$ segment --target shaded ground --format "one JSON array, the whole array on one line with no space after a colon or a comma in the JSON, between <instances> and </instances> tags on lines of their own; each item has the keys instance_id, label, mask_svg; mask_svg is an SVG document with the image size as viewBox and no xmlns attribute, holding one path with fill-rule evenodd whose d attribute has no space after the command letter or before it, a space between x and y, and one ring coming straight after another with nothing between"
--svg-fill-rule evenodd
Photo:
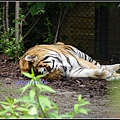
<instances>
[{"instance_id":1,"label":"shaded ground","mask_svg":"<svg viewBox=\"0 0 120 120\"><path fill-rule=\"evenodd\" d=\"M59 105L60 111L60 113L64 113L73 110L73 106L76 102L77 104L77 98L79 94L82 94L82 96L87 99L87 100L92 104L85 107L90 109L90 111L88 115L77 115L76 118L107 118L120 117L118 108L117 110L115 106L115 104L111 104L110 97L108 93L110 93L113 91L112 90L108 92L109 83L107 81L103 80L98 80L78 78L70 78L69 80L65 81L60 81L48 82L48 85L52 87L53 89L57 91L56 95L54 96L50 95L50 98ZM0 101L5 100L6 95L7 96L19 98L21 95L18 90L23 86L26 81L28 81L30 80L21 76L19 67L18 63L16 63L12 61L5 55L0 55L0 97ZM115 112L117 111L118 113Z\"/></svg>"}]
</instances>

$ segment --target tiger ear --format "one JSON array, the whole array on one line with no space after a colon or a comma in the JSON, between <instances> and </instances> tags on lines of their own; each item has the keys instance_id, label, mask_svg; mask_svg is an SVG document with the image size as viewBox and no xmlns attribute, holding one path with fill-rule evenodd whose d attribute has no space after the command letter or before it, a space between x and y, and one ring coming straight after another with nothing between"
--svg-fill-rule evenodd
<instances>
[{"instance_id":1,"label":"tiger ear","mask_svg":"<svg viewBox=\"0 0 120 120\"><path fill-rule=\"evenodd\" d=\"M25 55L25 60L30 62L34 62L39 58L37 56L33 55L27 55L26 57Z\"/></svg>"}]
</instances>

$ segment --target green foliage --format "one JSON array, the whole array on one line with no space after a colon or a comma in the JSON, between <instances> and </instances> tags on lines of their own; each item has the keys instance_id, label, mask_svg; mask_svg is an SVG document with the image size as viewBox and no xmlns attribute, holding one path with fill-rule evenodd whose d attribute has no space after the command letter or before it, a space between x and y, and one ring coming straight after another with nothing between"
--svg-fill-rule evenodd
<instances>
[{"instance_id":1,"label":"green foliage","mask_svg":"<svg viewBox=\"0 0 120 120\"><path fill-rule=\"evenodd\" d=\"M120 91L119 93L120 85L120 81L118 80L113 80L115 81L110 81L108 85L109 85L108 88L108 92L110 99L111 97L111 101L112 103L110 104L118 105L115 107L120 109L120 103L119 105L120 97Z\"/></svg>"},{"instance_id":2,"label":"green foliage","mask_svg":"<svg viewBox=\"0 0 120 120\"><path fill-rule=\"evenodd\" d=\"M28 5L30 5L30 12L32 15L33 16L40 13L44 13L44 11L45 13L44 8L46 4L46 2L28 2Z\"/></svg>"},{"instance_id":3,"label":"green foliage","mask_svg":"<svg viewBox=\"0 0 120 120\"><path fill-rule=\"evenodd\" d=\"M119 3L113 3L107 2L109 3L105 2L101 2L99 3L100 2L96 3L96 8L98 9L102 6L109 8L107 9L114 10L112 9L117 8L118 4Z\"/></svg>"},{"instance_id":4,"label":"green foliage","mask_svg":"<svg viewBox=\"0 0 120 120\"><path fill-rule=\"evenodd\" d=\"M50 44L53 43L55 37L56 36L52 35L51 30L52 25L49 19L48 18L47 16L46 18L46 22L44 23L46 26L48 31L47 36L47 38L43 41Z\"/></svg>"},{"instance_id":5,"label":"green foliage","mask_svg":"<svg viewBox=\"0 0 120 120\"><path fill-rule=\"evenodd\" d=\"M49 99L49 97L44 95L43 93L46 92L48 92L52 94L54 93L54 95L56 91L54 90L50 87L42 83L39 79L46 75L44 75L34 76L34 72L32 68L31 73L32 74L26 73L22 73L29 78L31 78L32 83L30 84L25 85L24 87L20 89L23 94L26 90L30 90L29 91L29 94L28 91L27 91L28 95L24 95L23 97L17 99L9 98L7 96L6 100L8 101L4 102L0 101L0 107L2 108L0 111L0 118L38 118L73 118L78 114L88 114L88 110L81 107L91 103L85 100L87 99L83 99L81 95L78 96L78 103L74 105L74 111L72 112L68 112L64 114L59 114L59 108L57 104ZM39 84L35 84L37 80L38 82L39 80Z\"/></svg>"},{"instance_id":6,"label":"green foliage","mask_svg":"<svg viewBox=\"0 0 120 120\"><path fill-rule=\"evenodd\" d=\"M18 42L18 45L16 45L15 40L14 33L15 35L15 29L11 27L12 28L7 30L9 31L2 32L1 30L0 35L1 36L0 43L1 43L0 46L1 54L2 52L6 54L12 59L15 59L13 58L17 59L22 55L24 51L23 50L23 44L22 39L23 41L22 36Z\"/></svg>"}]
</instances>

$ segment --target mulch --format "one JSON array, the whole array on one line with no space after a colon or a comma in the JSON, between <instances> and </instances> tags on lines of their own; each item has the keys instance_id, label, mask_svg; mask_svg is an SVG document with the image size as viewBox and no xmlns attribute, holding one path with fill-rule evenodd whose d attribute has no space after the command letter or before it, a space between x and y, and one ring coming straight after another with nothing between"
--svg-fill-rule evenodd
<instances>
[{"instance_id":1,"label":"mulch","mask_svg":"<svg viewBox=\"0 0 120 120\"><path fill-rule=\"evenodd\" d=\"M75 91L80 93L84 95L89 95L91 97L98 95L104 95L107 91L106 92L108 83L106 80L100 80L84 78L69 78L68 80L64 81L50 81L46 84L52 87L54 89L61 89L65 90L63 89L70 91ZM7 55L3 54L1 54L0 57L0 77L11 78L9 79L18 80L28 80L28 78L21 76L20 70L18 62L10 59Z\"/></svg>"}]
</instances>

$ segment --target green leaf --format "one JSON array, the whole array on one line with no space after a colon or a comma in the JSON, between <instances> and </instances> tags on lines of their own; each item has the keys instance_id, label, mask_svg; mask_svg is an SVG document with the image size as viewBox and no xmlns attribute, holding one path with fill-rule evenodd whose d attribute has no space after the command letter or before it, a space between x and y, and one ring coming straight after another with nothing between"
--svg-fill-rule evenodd
<instances>
[{"instance_id":1,"label":"green leaf","mask_svg":"<svg viewBox=\"0 0 120 120\"><path fill-rule=\"evenodd\" d=\"M14 99L12 98L6 97L6 99L9 103L13 104L11 103L14 103Z\"/></svg>"},{"instance_id":2,"label":"green leaf","mask_svg":"<svg viewBox=\"0 0 120 120\"><path fill-rule=\"evenodd\" d=\"M52 93L53 93L57 92L50 87L46 85L42 84L38 84L36 85L41 91L42 89Z\"/></svg>"},{"instance_id":3,"label":"green leaf","mask_svg":"<svg viewBox=\"0 0 120 120\"><path fill-rule=\"evenodd\" d=\"M36 76L36 79L39 79L46 76L45 74L41 75Z\"/></svg>"},{"instance_id":4,"label":"green leaf","mask_svg":"<svg viewBox=\"0 0 120 120\"><path fill-rule=\"evenodd\" d=\"M31 119L37 119L37 117L33 115L25 114L24 116L20 116L20 118L26 119L24 118Z\"/></svg>"},{"instance_id":5,"label":"green leaf","mask_svg":"<svg viewBox=\"0 0 120 120\"><path fill-rule=\"evenodd\" d=\"M78 109L77 114L79 113L88 114L88 111L86 110L87 109L82 108Z\"/></svg>"},{"instance_id":6,"label":"green leaf","mask_svg":"<svg viewBox=\"0 0 120 120\"><path fill-rule=\"evenodd\" d=\"M9 111L7 110L2 110L1 112L0 110L0 115L4 115Z\"/></svg>"},{"instance_id":7,"label":"green leaf","mask_svg":"<svg viewBox=\"0 0 120 120\"><path fill-rule=\"evenodd\" d=\"M23 96L22 98L18 98L19 103L20 102L31 103L36 103L36 101L35 100L31 100L29 96Z\"/></svg>"},{"instance_id":8,"label":"green leaf","mask_svg":"<svg viewBox=\"0 0 120 120\"><path fill-rule=\"evenodd\" d=\"M30 8L30 11L33 16L37 14L42 11L44 7L46 4L45 2L38 2L34 3Z\"/></svg>"},{"instance_id":9,"label":"green leaf","mask_svg":"<svg viewBox=\"0 0 120 120\"><path fill-rule=\"evenodd\" d=\"M50 113L48 113L48 117L51 118L60 118L58 119L63 118L58 115L58 111L54 111Z\"/></svg>"},{"instance_id":10,"label":"green leaf","mask_svg":"<svg viewBox=\"0 0 120 120\"><path fill-rule=\"evenodd\" d=\"M57 110L58 112L59 108L58 106L55 102L51 101L51 102L52 108Z\"/></svg>"},{"instance_id":11,"label":"green leaf","mask_svg":"<svg viewBox=\"0 0 120 120\"><path fill-rule=\"evenodd\" d=\"M8 104L10 103L6 102L0 101L0 104L10 105Z\"/></svg>"},{"instance_id":12,"label":"green leaf","mask_svg":"<svg viewBox=\"0 0 120 120\"><path fill-rule=\"evenodd\" d=\"M37 115L38 113L38 111L36 107L34 106L31 108L30 109L28 113L30 115Z\"/></svg>"},{"instance_id":13,"label":"green leaf","mask_svg":"<svg viewBox=\"0 0 120 120\"><path fill-rule=\"evenodd\" d=\"M74 106L74 110L75 114L77 113L79 108L79 104L75 104Z\"/></svg>"},{"instance_id":14,"label":"green leaf","mask_svg":"<svg viewBox=\"0 0 120 120\"><path fill-rule=\"evenodd\" d=\"M107 7L111 10L114 10L112 9L116 8L116 3L109 3Z\"/></svg>"},{"instance_id":15,"label":"green leaf","mask_svg":"<svg viewBox=\"0 0 120 120\"><path fill-rule=\"evenodd\" d=\"M78 97L78 101L81 101L82 97L82 95L79 95Z\"/></svg>"},{"instance_id":16,"label":"green leaf","mask_svg":"<svg viewBox=\"0 0 120 120\"><path fill-rule=\"evenodd\" d=\"M40 2L36 3L37 5L37 7L40 11L43 10L46 4L46 2Z\"/></svg>"},{"instance_id":17,"label":"green leaf","mask_svg":"<svg viewBox=\"0 0 120 120\"><path fill-rule=\"evenodd\" d=\"M24 72L21 73L23 74L27 77L32 79L33 77L30 73Z\"/></svg>"},{"instance_id":18,"label":"green leaf","mask_svg":"<svg viewBox=\"0 0 120 120\"><path fill-rule=\"evenodd\" d=\"M69 115L69 118L74 118L75 114L74 112L67 112L66 115Z\"/></svg>"},{"instance_id":19,"label":"green leaf","mask_svg":"<svg viewBox=\"0 0 120 120\"><path fill-rule=\"evenodd\" d=\"M0 105L6 110L12 113L13 113L13 109L9 106L3 105L4 104Z\"/></svg>"},{"instance_id":20,"label":"green leaf","mask_svg":"<svg viewBox=\"0 0 120 120\"><path fill-rule=\"evenodd\" d=\"M29 84L27 84L23 87L19 89L22 90L22 94L23 93L32 85Z\"/></svg>"},{"instance_id":21,"label":"green leaf","mask_svg":"<svg viewBox=\"0 0 120 120\"><path fill-rule=\"evenodd\" d=\"M33 100L34 100L35 94L35 89L31 89L33 90L30 90L29 95L30 99Z\"/></svg>"},{"instance_id":22,"label":"green leaf","mask_svg":"<svg viewBox=\"0 0 120 120\"><path fill-rule=\"evenodd\" d=\"M32 16L36 15L37 11L37 9L35 8L37 8L36 4L32 5L30 8L30 12L32 15Z\"/></svg>"},{"instance_id":23,"label":"green leaf","mask_svg":"<svg viewBox=\"0 0 120 120\"><path fill-rule=\"evenodd\" d=\"M32 67L31 69L31 74L32 78L35 77L34 71Z\"/></svg>"},{"instance_id":24,"label":"green leaf","mask_svg":"<svg viewBox=\"0 0 120 120\"><path fill-rule=\"evenodd\" d=\"M86 101L82 102L84 103L80 103L80 106L84 106L90 104L90 102Z\"/></svg>"},{"instance_id":25,"label":"green leaf","mask_svg":"<svg viewBox=\"0 0 120 120\"><path fill-rule=\"evenodd\" d=\"M45 105L44 108L46 106L50 108L51 109L52 108L50 100L49 101L48 97L41 95L39 97L39 101L41 105ZM42 109L45 110L45 108Z\"/></svg>"},{"instance_id":26,"label":"green leaf","mask_svg":"<svg viewBox=\"0 0 120 120\"><path fill-rule=\"evenodd\" d=\"M61 118L74 118L74 116L70 114L63 114L58 116Z\"/></svg>"},{"instance_id":27,"label":"green leaf","mask_svg":"<svg viewBox=\"0 0 120 120\"><path fill-rule=\"evenodd\" d=\"M29 109L21 107L17 107L16 110L28 112L29 110Z\"/></svg>"}]
</instances>

